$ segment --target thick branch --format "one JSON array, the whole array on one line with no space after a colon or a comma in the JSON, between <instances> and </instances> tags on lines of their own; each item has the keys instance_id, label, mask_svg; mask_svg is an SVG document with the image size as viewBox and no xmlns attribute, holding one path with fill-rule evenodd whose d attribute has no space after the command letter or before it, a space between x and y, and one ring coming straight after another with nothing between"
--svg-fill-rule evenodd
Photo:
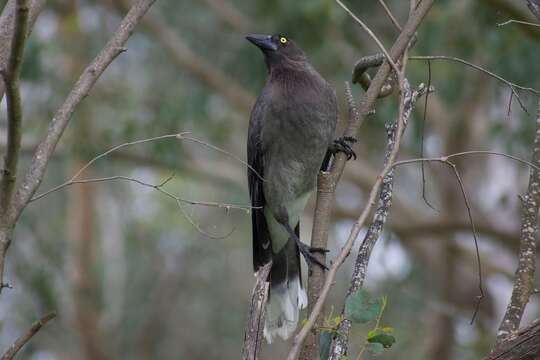
<instances>
[{"instance_id":1,"label":"thick branch","mask_svg":"<svg viewBox=\"0 0 540 360\"><path fill-rule=\"evenodd\" d=\"M485 360L537 360L540 356L540 319L538 319L529 326L519 331L514 338L510 339L501 343L498 350L490 354Z\"/></svg>"},{"instance_id":2,"label":"thick branch","mask_svg":"<svg viewBox=\"0 0 540 360\"><path fill-rule=\"evenodd\" d=\"M518 267L516 271L514 284L511 299L499 328L497 335L496 347L514 336L519 327L524 310L534 289L534 276L536 265L536 237L538 226L538 214L540 203L540 171L533 167L530 171L529 183L527 193L521 197L522 206L521 223L521 235ZM533 147L532 162L535 166L540 166L540 101L536 121L536 129Z\"/></svg>"},{"instance_id":3,"label":"thick branch","mask_svg":"<svg viewBox=\"0 0 540 360\"><path fill-rule=\"evenodd\" d=\"M11 45L11 50L7 69L1 69L6 91L7 99L7 115L8 123L7 146L0 182L0 216L4 215L10 205L15 184L21 139L22 108L19 87L19 79L27 30L28 16L28 0L17 0L15 14L15 22Z\"/></svg>"},{"instance_id":4,"label":"thick branch","mask_svg":"<svg viewBox=\"0 0 540 360\"><path fill-rule=\"evenodd\" d=\"M43 326L56 317L56 312L50 312L34 323L32 325L28 331L15 341L3 355L2 354L1 360L9 360L13 359L19 350L40 330Z\"/></svg>"}]
</instances>

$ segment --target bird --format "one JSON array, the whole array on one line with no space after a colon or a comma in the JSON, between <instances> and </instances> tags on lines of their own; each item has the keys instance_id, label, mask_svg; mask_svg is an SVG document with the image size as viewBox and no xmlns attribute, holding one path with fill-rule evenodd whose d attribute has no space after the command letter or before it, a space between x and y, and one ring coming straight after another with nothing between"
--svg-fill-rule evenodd
<instances>
[{"instance_id":1,"label":"bird","mask_svg":"<svg viewBox=\"0 0 540 360\"><path fill-rule=\"evenodd\" d=\"M266 306L263 335L269 344L277 335L284 339L288 339L297 327L300 310L307 306L307 297L302 282L300 254L304 257L309 267L318 266L327 269L312 253L328 251L308 246L299 240L299 225L300 217L316 185L318 170L327 170L332 155L339 151L346 153L348 159L356 156L350 146L355 140L349 137L333 140L338 116L338 110L335 90L315 69L309 62L303 50L285 35L277 33L272 35L260 34L249 34L245 38L262 51L267 69L267 80L254 105L250 116L247 141L248 183L251 203L253 263L255 273L264 265L272 261L269 277L270 289Z\"/></svg>"}]
</instances>

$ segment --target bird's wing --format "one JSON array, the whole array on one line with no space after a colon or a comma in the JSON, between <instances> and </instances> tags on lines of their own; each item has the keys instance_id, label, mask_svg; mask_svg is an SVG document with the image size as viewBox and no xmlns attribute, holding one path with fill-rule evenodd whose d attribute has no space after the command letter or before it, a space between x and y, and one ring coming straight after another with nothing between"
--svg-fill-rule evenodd
<instances>
[{"instance_id":1,"label":"bird's wing","mask_svg":"<svg viewBox=\"0 0 540 360\"><path fill-rule=\"evenodd\" d=\"M260 97L254 106L251 114L248 132L247 151L248 164L251 166L248 169L248 181L250 198L252 207L257 207L251 211L252 221L253 251L253 256L254 270L256 271L262 266L272 259L272 250L270 236L264 213L265 200L263 188L264 168L264 151L261 139L262 133L262 127L267 107Z\"/></svg>"}]
</instances>

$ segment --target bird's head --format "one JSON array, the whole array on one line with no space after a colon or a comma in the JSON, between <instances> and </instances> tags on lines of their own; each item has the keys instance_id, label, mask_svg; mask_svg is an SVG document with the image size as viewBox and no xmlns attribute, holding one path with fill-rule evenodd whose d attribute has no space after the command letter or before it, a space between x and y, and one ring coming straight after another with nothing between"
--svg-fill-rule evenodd
<instances>
[{"instance_id":1,"label":"bird's head","mask_svg":"<svg viewBox=\"0 0 540 360\"><path fill-rule=\"evenodd\" d=\"M268 66L270 68L277 65L281 65L293 62L301 62L305 60L304 52L289 38L282 34L267 35L257 34L249 34L245 38L259 48L263 53Z\"/></svg>"}]
</instances>

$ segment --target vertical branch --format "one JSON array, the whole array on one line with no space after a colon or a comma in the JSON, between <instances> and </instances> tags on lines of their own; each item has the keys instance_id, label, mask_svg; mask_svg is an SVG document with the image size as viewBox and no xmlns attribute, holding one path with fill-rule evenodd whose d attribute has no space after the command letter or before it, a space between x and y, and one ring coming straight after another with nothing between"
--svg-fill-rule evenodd
<instances>
[{"instance_id":1,"label":"vertical branch","mask_svg":"<svg viewBox=\"0 0 540 360\"><path fill-rule=\"evenodd\" d=\"M11 45L11 50L7 70L2 70L2 76L5 84L7 105L8 132L7 137L7 147L0 182L0 216L3 216L7 211L10 204L15 184L21 139L22 109L19 86L19 80L27 29L28 11L29 13L28 0L17 0L15 14L15 22Z\"/></svg>"},{"instance_id":2,"label":"vertical branch","mask_svg":"<svg viewBox=\"0 0 540 360\"><path fill-rule=\"evenodd\" d=\"M15 23L14 19L16 6L16 0L9 0L6 4L0 16L0 69L7 68L13 37L13 32ZM38 16L45 6L46 0L31 0L29 6L29 11L26 29L27 36L29 35ZM4 83L0 80L0 101L1 103L5 90Z\"/></svg>"},{"instance_id":3,"label":"vertical branch","mask_svg":"<svg viewBox=\"0 0 540 360\"><path fill-rule=\"evenodd\" d=\"M267 300L269 287L268 277L272 264L271 260L270 262L260 268L256 275L256 281L252 291L251 302L246 325L244 339L242 360L257 360L261 344L261 334L263 325L265 305Z\"/></svg>"},{"instance_id":4,"label":"vertical branch","mask_svg":"<svg viewBox=\"0 0 540 360\"><path fill-rule=\"evenodd\" d=\"M330 224L331 214L333 210L335 191L336 186L332 172L322 172L318 174L317 191L317 197L313 225L311 241L311 247L327 248L327 244ZM318 357L319 351L319 338L317 329L323 325L324 317L324 312L323 310L316 320L313 330L307 334L306 340L300 354L300 359L305 360L310 360ZM308 278L308 313L311 313L324 284L325 280L325 272L319 267L314 267ZM353 124L358 121L359 116L349 84L346 82L346 92L349 110L348 124ZM317 253L313 255L322 263L326 263L326 254L322 253Z\"/></svg>"},{"instance_id":5,"label":"vertical branch","mask_svg":"<svg viewBox=\"0 0 540 360\"><path fill-rule=\"evenodd\" d=\"M495 347L497 347L503 342L514 337L519 327L524 310L534 289L534 276L536 264L536 236L538 228L538 214L540 202L540 172L534 168L531 168L527 193L520 197L522 206L520 246L518 267L515 274L515 278L511 298L499 328ZM532 162L536 166L540 165L540 101L536 119L536 127L533 147Z\"/></svg>"}]
</instances>

